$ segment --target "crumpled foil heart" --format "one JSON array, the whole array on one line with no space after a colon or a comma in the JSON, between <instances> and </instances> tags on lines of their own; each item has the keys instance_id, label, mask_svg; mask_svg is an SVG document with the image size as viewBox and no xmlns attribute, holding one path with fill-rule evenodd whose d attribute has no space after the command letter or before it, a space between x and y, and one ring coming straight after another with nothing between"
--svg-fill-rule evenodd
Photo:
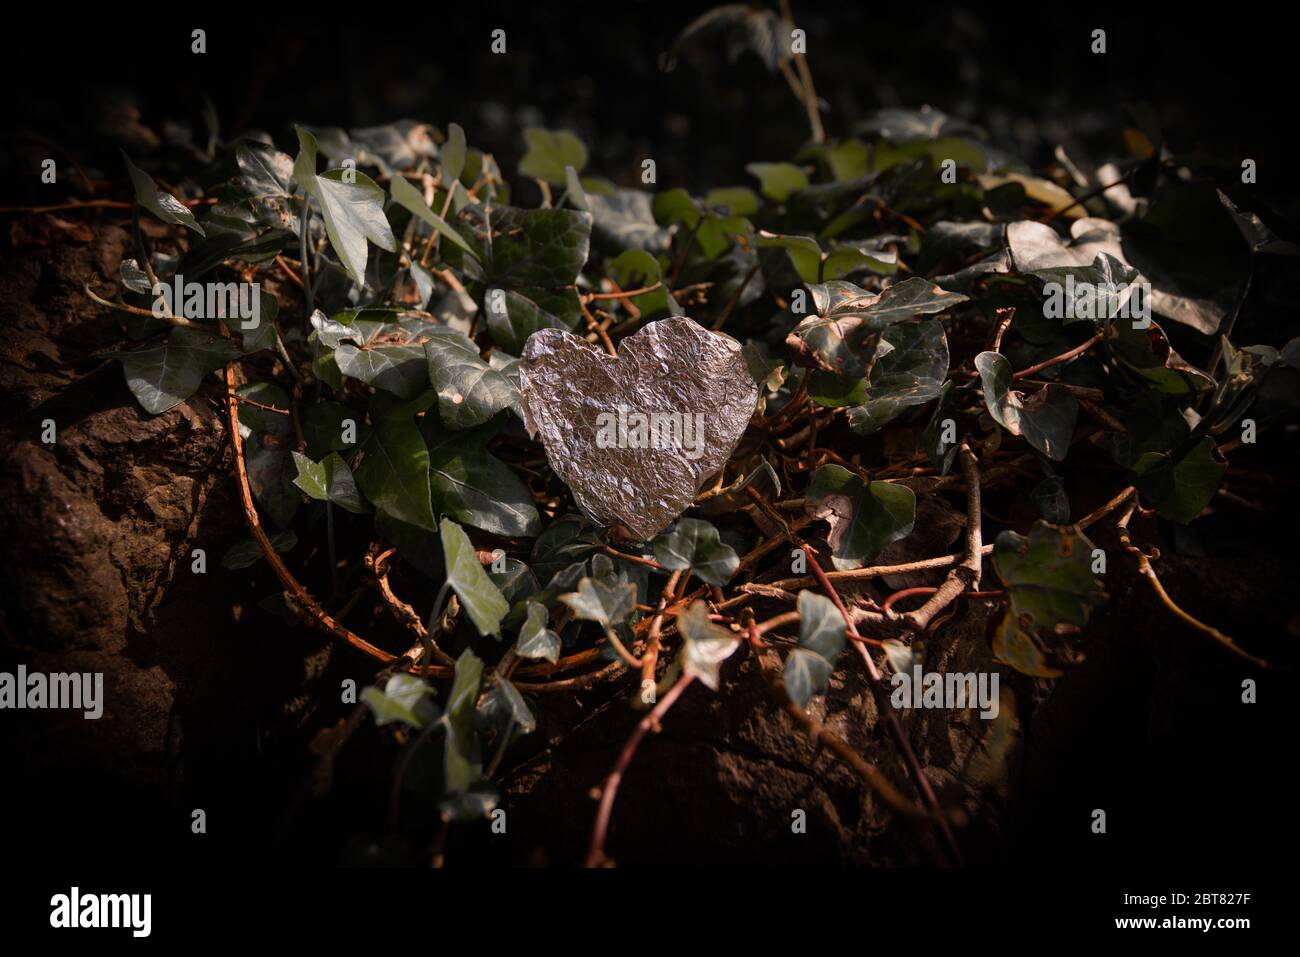
<instances>
[{"instance_id":1,"label":"crumpled foil heart","mask_svg":"<svg viewBox=\"0 0 1300 957\"><path fill-rule=\"evenodd\" d=\"M662 531L690 505L703 482L724 467L755 410L759 392L736 341L711 332L685 316L652 322L621 342L614 358L568 332L548 327L530 335L520 363L520 409L528 433L541 439L553 471L569 486L579 507L596 523L616 527L632 539L646 541Z\"/></svg>"}]
</instances>

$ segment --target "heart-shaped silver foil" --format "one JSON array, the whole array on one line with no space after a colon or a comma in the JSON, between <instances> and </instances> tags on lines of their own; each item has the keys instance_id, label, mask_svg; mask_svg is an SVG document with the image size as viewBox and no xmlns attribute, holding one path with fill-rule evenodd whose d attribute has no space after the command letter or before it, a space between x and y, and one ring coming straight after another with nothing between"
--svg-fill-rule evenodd
<instances>
[{"instance_id":1,"label":"heart-shaped silver foil","mask_svg":"<svg viewBox=\"0 0 1300 957\"><path fill-rule=\"evenodd\" d=\"M526 429L543 442L551 468L570 488L579 507L596 523L617 527L634 540L650 540L689 507L702 483L724 467L755 410L759 392L736 341L712 332L684 316L652 322L621 342L615 358L567 332L549 327L530 335L520 363L520 407Z\"/></svg>"}]
</instances>

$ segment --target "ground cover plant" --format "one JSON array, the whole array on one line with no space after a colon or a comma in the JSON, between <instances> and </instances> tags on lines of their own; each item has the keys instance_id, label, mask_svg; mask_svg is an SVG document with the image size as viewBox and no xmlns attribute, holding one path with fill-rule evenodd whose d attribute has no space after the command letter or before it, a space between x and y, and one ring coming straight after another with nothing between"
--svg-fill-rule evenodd
<instances>
[{"instance_id":1,"label":"ground cover plant","mask_svg":"<svg viewBox=\"0 0 1300 957\"><path fill-rule=\"evenodd\" d=\"M382 822L366 822L347 859L440 865L458 828L508 832L512 790L594 714L616 714L617 740L559 780L573 808L562 827L573 860L606 866L654 798L632 796L638 754L661 732L671 752L673 721L685 707L743 743L754 712L800 742L794 763L837 764L840 809L810 808L797 784L761 799L769 834L801 834L812 816L833 819L821 848L853 844L891 861L957 864L984 850L1022 756L1026 717L1090 657L1086 634L1125 628L1115 597L1156 608L1156 626L1222 675L1240 699L1293 656L1282 629L1238 628L1176 557L1204 554L1210 527L1270 511L1289 491L1270 465L1294 437L1300 373L1291 224L1253 196L1254 160L1186 151L1141 104L1114 111L1113 154L1094 158L1058 150L1053 164L1030 167L976 125L928 107L873 109L847 125L827 126L799 29L789 12L728 5L686 25L663 65L686 71L693 55L758 57L806 117L805 144L791 155L751 157L703 192L660 183L654 156L641 162L636 185L610 180L574 132L524 125L522 159L509 170L476 144L474 123L412 119L361 129L299 123L283 135L224 128L219 116L163 162L124 151L110 191L131 240L110 282L86 276L81 307L100 324L120 323L120 341L98 351L94 375L119 377L148 418L204 401L220 409L220 460L235 488L241 524L187 545L180 572L231 575L248 594L244 616L320 632L353 651L340 688L348 714L315 735L311 793L321 798L350 750L371 749L385 764ZM655 454L614 456L580 435L568 447L540 441L536 427L565 381L581 399L599 384L562 350L541 387L536 349L562 331L627 364L639 336L654 335L673 382L707 365L705 380L680 392L708 422L739 394L744 414L678 503L630 511L608 489L661 501L683 481ZM75 194L41 214L74 217L96 202ZM882 848L852 822L856 813L890 838ZM212 571L192 548L220 541ZM684 315L691 332L651 332ZM633 392L653 373L649 362L626 385Z\"/></svg>"}]
</instances>

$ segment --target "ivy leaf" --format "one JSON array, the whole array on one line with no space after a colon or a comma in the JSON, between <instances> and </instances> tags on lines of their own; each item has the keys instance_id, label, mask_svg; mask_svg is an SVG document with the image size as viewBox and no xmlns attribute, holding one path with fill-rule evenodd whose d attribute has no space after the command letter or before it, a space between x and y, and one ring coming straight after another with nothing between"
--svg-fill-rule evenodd
<instances>
[{"instance_id":1,"label":"ivy leaf","mask_svg":"<svg viewBox=\"0 0 1300 957\"><path fill-rule=\"evenodd\" d=\"M444 183L451 183L459 179L464 171L467 153L466 137L463 128L458 124L453 122L448 125L447 139L441 149L440 159L442 176Z\"/></svg>"},{"instance_id":2,"label":"ivy leaf","mask_svg":"<svg viewBox=\"0 0 1300 957\"><path fill-rule=\"evenodd\" d=\"M692 675L712 690L717 691L719 683L719 670L721 663L738 649L739 641L732 633L710 621L708 606L705 602L695 601L677 620L678 632L684 640L682 652L682 674Z\"/></svg>"},{"instance_id":3,"label":"ivy leaf","mask_svg":"<svg viewBox=\"0 0 1300 957\"><path fill-rule=\"evenodd\" d=\"M561 648L561 640L558 634L547 627L548 611L545 606L534 601L527 601L527 616L520 630L515 649L517 656L533 659L545 659L553 664L558 660Z\"/></svg>"},{"instance_id":4,"label":"ivy leaf","mask_svg":"<svg viewBox=\"0 0 1300 957\"><path fill-rule=\"evenodd\" d=\"M959 439L955 434L950 436L945 424L950 420L955 427L957 417L952 397L954 386L952 380L947 380L942 386L933 412L922 434L922 445L932 465L941 476L947 475L955 458L959 443Z\"/></svg>"},{"instance_id":5,"label":"ivy leaf","mask_svg":"<svg viewBox=\"0 0 1300 957\"><path fill-rule=\"evenodd\" d=\"M609 275L626 290L650 286L662 282L662 273L658 260L644 249L627 249L608 264ZM681 314L682 311L665 285L628 300L647 318Z\"/></svg>"},{"instance_id":6,"label":"ivy leaf","mask_svg":"<svg viewBox=\"0 0 1300 957\"><path fill-rule=\"evenodd\" d=\"M992 644L992 650L995 660L1002 662L1031 677L1050 678L1060 677L1063 673L1060 669L1049 665L1041 644L1032 632L1023 627L1013 611L1009 607L994 633Z\"/></svg>"},{"instance_id":7,"label":"ivy leaf","mask_svg":"<svg viewBox=\"0 0 1300 957\"><path fill-rule=\"evenodd\" d=\"M577 618L596 622L607 629L626 620L634 610L636 599L636 587L632 583L608 585L593 577L583 577L579 583L577 591L559 596L559 600L568 606Z\"/></svg>"},{"instance_id":8,"label":"ivy leaf","mask_svg":"<svg viewBox=\"0 0 1300 957\"><path fill-rule=\"evenodd\" d=\"M159 190L151 177L133 163L124 151L122 155L134 187L137 202L163 222L184 226L204 236L206 231L196 220L191 210L169 193Z\"/></svg>"},{"instance_id":9,"label":"ivy leaf","mask_svg":"<svg viewBox=\"0 0 1300 957\"><path fill-rule=\"evenodd\" d=\"M1137 304L1134 299L1133 286L1140 278L1136 270L1107 253L1098 253L1090 266L1058 266L1033 269L1029 273L1048 283L1053 283L1061 288L1060 317L1047 315L1055 298L1049 296L1044 303L1044 314L1051 318L1060 318L1065 325L1075 321L1092 320L1099 327ZM1074 297L1069 301L1064 298L1072 292ZM1124 295L1119 293L1120 287L1126 287Z\"/></svg>"},{"instance_id":10,"label":"ivy leaf","mask_svg":"<svg viewBox=\"0 0 1300 957\"><path fill-rule=\"evenodd\" d=\"M362 499L351 471L338 453L330 452L319 464L295 450L292 454L298 473L293 483L313 499L331 502L351 512L359 514L368 512L369 508Z\"/></svg>"},{"instance_id":11,"label":"ivy leaf","mask_svg":"<svg viewBox=\"0 0 1300 957\"><path fill-rule=\"evenodd\" d=\"M486 265L479 276L471 266L468 271L471 279L479 279L488 285L511 289L570 286L575 282L588 257L593 218L589 212L560 209L522 209L509 206L494 208L485 213L480 236L471 229L469 241L480 250L478 260Z\"/></svg>"},{"instance_id":12,"label":"ivy leaf","mask_svg":"<svg viewBox=\"0 0 1300 957\"><path fill-rule=\"evenodd\" d=\"M398 403L382 393L376 393L371 402L370 413L372 428L361 446L362 458L355 472L356 483L375 509L394 519L431 531L436 529L431 503L429 454L414 418L428 400L423 398L411 403Z\"/></svg>"},{"instance_id":13,"label":"ivy leaf","mask_svg":"<svg viewBox=\"0 0 1300 957\"><path fill-rule=\"evenodd\" d=\"M549 130L537 127L527 127L523 132L526 150L517 167L520 175L533 179L540 179L553 186L564 186L566 181L565 166L572 166L579 174L585 167L588 160L588 150L577 136L567 130Z\"/></svg>"},{"instance_id":14,"label":"ivy leaf","mask_svg":"<svg viewBox=\"0 0 1300 957\"><path fill-rule=\"evenodd\" d=\"M366 428L361 415L345 404L328 400L307 405L301 416L302 431L307 443L307 454L314 458L322 458L330 452L344 452L352 450L365 439ZM352 422L355 435L349 437L347 422Z\"/></svg>"},{"instance_id":15,"label":"ivy leaf","mask_svg":"<svg viewBox=\"0 0 1300 957\"><path fill-rule=\"evenodd\" d=\"M458 658L445 712L446 738L444 753L444 796L439 809L453 819L472 819L487 814L496 803L496 792L483 777L480 749L474 726L474 722L484 666L482 661L468 647Z\"/></svg>"},{"instance_id":16,"label":"ivy leaf","mask_svg":"<svg viewBox=\"0 0 1300 957\"><path fill-rule=\"evenodd\" d=\"M565 288L551 290L540 287L527 287L521 290L492 287L485 295L485 305L488 330L497 346L514 353L521 352L528 338L536 331L546 328L572 329L582 315L577 289Z\"/></svg>"},{"instance_id":17,"label":"ivy leaf","mask_svg":"<svg viewBox=\"0 0 1300 957\"><path fill-rule=\"evenodd\" d=\"M512 605L511 620L516 624L519 619L520 603L538 593L540 589L540 584L532 569L523 561L504 555L499 555L503 566L499 572L489 567L488 575Z\"/></svg>"},{"instance_id":18,"label":"ivy leaf","mask_svg":"<svg viewBox=\"0 0 1300 957\"><path fill-rule=\"evenodd\" d=\"M408 210L428 224L442 237L458 246L472 257L478 258L478 253L462 235L453 228L427 205L421 192L401 175L393 176L390 185L390 190L394 201Z\"/></svg>"},{"instance_id":19,"label":"ivy leaf","mask_svg":"<svg viewBox=\"0 0 1300 957\"><path fill-rule=\"evenodd\" d=\"M1039 640L1040 635L1074 633L1086 623L1093 605L1102 597L1102 591L1092 572L1092 543L1080 532L1063 530L1037 521L1026 538L1010 530L1000 533L994 544L994 565L1008 592L1009 606L994 635L993 650L995 657L1026 674L1037 677L1058 677L1061 671L1049 665Z\"/></svg>"},{"instance_id":20,"label":"ivy leaf","mask_svg":"<svg viewBox=\"0 0 1300 957\"><path fill-rule=\"evenodd\" d=\"M301 151L294 165L294 180L318 201L331 245L348 274L357 285L364 287L368 252L368 241L389 252L396 252L397 245L384 212L384 192L369 176L356 170L334 169L318 176L315 172L317 145L314 135L303 127L296 127Z\"/></svg>"},{"instance_id":21,"label":"ivy leaf","mask_svg":"<svg viewBox=\"0 0 1300 957\"><path fill-rule=\"evenodd\" d=\"M440 714L434 696L434 690L428 682L411 674L399 673L391 676L382 690L375 686L369 686L362 691L361 699L370 709L378 726L395 723L402 724L418 730L428 727L439 720Z\"/></svg>"},{"instance_id":22,"label":"ivy leaf","mask_svg":"<svg viewBox=\"0 0 1300 957\"><path fill-rule=\"evenodd\" d=\"M1093 545L1082 532L1066 531L1039 521L1032 526L1027 537L1008 530L1000 533L994 543L993 560L995 569L1007 589L1011 611L1024 629L1033 632L1065 633L1077 630L1087 623L1092 606L1103 594L1092 571Z\"/></svg>"},{"instance_id":23,"label":"ivy leaf","mask_svg":"<svg viewBox=\"0 0 1300 957\"><path fill-rule=\"evenodd\" d=\"M252 537L240 540L230 547L223 556L220 563L223 568L229 570L236 570L252 566L263 557L260 544ZM282 554L292 550L297 545L298 539L293 529L286 529L267 536L275 552Z\"/></svg>"},{"instance_id":24,"label":"ivy leaf","mask_svg":"<svg viewBox=\"0 0 1300 957\"><path fill-rule=\"evenodd\" d=\"M413 400L428 388L429 382L425 349L418 345L388 345L360 348L344 343L334 350L334 359L341 373L393 394L403 400Z\"/></svg>"},{"instance_id":25,"label":"ivy leaf","mask_svg":"<svg viewBox=\"0 0 1300 957\"><path fill-rule=\"evenodd\" d=\"M213 208L210 221L237 221L256 226L265 226L282 233L296 234L300 228L298 213L292 202L293 160L273 146L254 140L242 140L235 145L235 159L241 175L235 178L222 194L220 200Z\"/></svg>"},{"instance_id":26,"label":"ivy leaf","mask_svg":"<svg viewBox=\"0 0 1300 957\"><path fill-rule=\"evenodd\" d=\"M798 646L790 651L783 669L785 689L793 701L804 708L813 695L824 693L836 661L845 646L846 631L843 617L830 599L805 590L800 592L797 604L800 617L800 636Z\"/></svg>"},{"instance_id":27,"label":"ivy leaf","mask_svg":"<svg viewBox=\"0 0 1300 957\"><path fill-rule=\"evenodd\" d=\"M697 519L683 518L655 539L653 546L656 561L670 570L683 570L689 567L704 582L714 585L726 585L739 565L739 558L732 548L721 541L718 530L709 522Z\"/></svg>"},{"instance_id":28,"label":"ivy leaf","mask_svg":"<svg viewBox=\"0 0 1300 957\"><path fill-rule=\"evenodd\" d=\"M503 717L514 723L522 734L530 734L536 729L536 718L522 695L512 683L500 675L496 677L497 685L488 695L483 706L484 711L491 712L501 707L504 712Z\"/></svg>"},{"instance_id":29,"label":"ivy leaf","mask_svg":"<svg viewBox=\"0 0 1300 957\"><path fill-rule=\"evenodd\" d=\"M791 163L785 162L754 162L746 165L745 170L759 180L760 190L765 197L775 202L784 202L794 192L808 187L809 181L803 169Z\"/></svg>"},{"instance_id":30,"label":"ivy leaf","mask_svg":"<svg viewBox=\"0 0 1300 957\"><path fill-rule=\"evenodd\" d=\"M999 353L986 351L976 356L975 365L982 379L985 403L992 417L1012 434L1023 436L1031 446L1056 461L1063 461L1068 451L1078 413L1078 402L1053 384L1044 387L1026 399L1013 389L1013 375L1010 362Z\"/></svg>"},{"instance_id":31,"label":"ivy leaf","mask_svg":"<svg viewBox=\"0 0 1300 957\"><path fill-rule=\"evenodd\" d=\"M866 244L840 243L824 253L816 238L804 235L781 235L761 231L756 244L761 248L775 248L785 250L801 280L807 284L842 281L845 277L865 270L882 274L893 274L897 269L897 253L872 248Z\"/></svg>"},{"instance_id":32,"label":"ivy leaf","mask_svg":"<svg viewBox=\"0 0 1300 957\"><path fill-rule=\"evenodd\" d=\"M1148 452L1140 456L1132 467L1136 487L1156 508L1160 515L1178 523L1187 524L1199 516L1215 495L1227 466L1213 439L1204 436L1172 453Z\"/></svg>"},{"instance_id":33,"label":"ivy leaf","mask_svg":"<svg viewBox=\"0 0 1300 957\"><path fill-rule=\"evenodd\" d=\"M1119 366L1139 384L1165 394L1190 399L1215 388L1215 380L1205 372L1190 365L1172 348L1166 335L1159 325L1153 322L1144 329L1134 328L1132 322L1120 320L1112 324L1112 336L1109 342L1111 353Z\"/></svg>"},{"instance_id":34,"label":"ivy leaf","mask_svg":"<svg viewBox=\"0 0 1300 957\"><path fill-rule=\"evenodd\" d=\"M133 292L143 295L151 295L152 285L149 280L147 273L142 269L136 259L127 259L120 262L120 274L123 286Z\"/></svg>"},{"instance_id":35,"label":"ivy leaf","mask_svg":"<svg viewBox=\"0 0 1300 957\"><path fill-rule=\"evenodd\" d=\"M437 392L440 421L449 428L460 429L483 424L504 409L513 408L517 401L518 390L508 377L482 360L472 341L462 333L447 331L433 331L424 345L429 378Z\"/></svg>"},{"instance_id":36,"label":"ivy leaf","mask_svg":"<svg viewBox=\"0 0 1300 957\"><path fill-rule=\"evenodd\" d=\"M885 341L892 349L874 362L869 380L869 396L866 402L848 410L847 417L850 425L857 434L868 435L877 432L908 408L926 403L938 396L948 372L949 352L942 322L937 319L892 326L885 334Z\"/></svg>"},{"instance_id":37,"label":"ivy leaf","mask_svg":"<svg viewBox=\"0 0 1300 957\"><path fill-rule=\"evenodd\" d=\"M581 520L565 519L554 522L538 536L531 551L530 560L540 579L546 581L577 563L581 567L587 556L602 546L591 530L585 529Z\"/></svg>"},{"instance_id":38,"label":"ivy leaf","mask_svg":"<svg viewBox=\"0 0 1300 957\"><path fill-rule=\"evenodd\" d=\"M710 190L704 198L705 205L725 211L730 216L749 217L758 213L761 204L758 196L750 188L743 186L721 187Z\"/></svg>"},{"instance_id":39,"label":"ivy leaf","mask_svg":"<svg viewBox=\"0 0 1300 957\"><path fill-rule=\"evenodd\" d=\"M527 487L508 466L490 454L485 447L487 430L494 434L496 429L490 425L475 431L481 434L440 430L428 414L424 426L431 471L431 487L435 511L493 534L510 537L535 536L541 531L541 520Z\"/></svg>"},{"instance_id":40,"label":"ivy leaf","mask_svg":"<svg viewBox=\"0 0 1300 957\"><path fill-rule=\"evenodd\" d=\"M129 388L146 412L155 415L168 411L188 399L199 387L204 376L238 358L241 351L233 340L197 328L174 327L165 340L133 350L114 353L108 356L121 362Z\"/></svg>"},{"instance_id":41,"label":"ivy leaf","mask_svg":"<svg viewBox=\"0 0 1300 957\"><path fill-rule=\"evenodd\" d=\"M867 374L876 356L879 335L887 328L918 316L942 312L968 299L964 294L949 292L920 277L912 277L877 294L871 294L850 282L838 281L809 286L817 313L802 320L786 341L800 363L809 367L848 376L860 377Z\"/></svg>"},{"instance_id":42,"label":"ivy leaf","mask_svg":"<svg viewBox=\"0 0 1300 957\"><path fill-rule=\"evenodd\" d=\"M653 214L651 194L641 190L617 188L607 196L594 193L586 195L586 208L593 216L593 234L598 244L612 253L633 249L640 249L653 254L666 253L670 244L669 232L657 224Z\"/></svg>"},{"instance_id":43,"label":"ivy leaf","mask_svg":"<svg viewBox=\"0 0 1300 957\"><path fill-rule=\"evenodd\" d=\"M452 586L475 627L484 635L500 635L500 623L509 611L508 602L482 568L473 545L461 527L445 517L439 524L445 564L447 583Z\"/></svg>"},{"instance_id":44,"label":"ivy leaf","mask_svg":"<svg viewBox=\"0 0 1300 957\"><path fill-rule=\"evenodd\" d=\"M873 481L868 483L842 466L830 464L818 468L805 494L813 515L828 522L830 528L829 543L832 549L832 563L839 570L854 569L875 558L887 545L911 534L915 516L915 495L910 489L902 485Z\"/></svg>"}]
</instances>

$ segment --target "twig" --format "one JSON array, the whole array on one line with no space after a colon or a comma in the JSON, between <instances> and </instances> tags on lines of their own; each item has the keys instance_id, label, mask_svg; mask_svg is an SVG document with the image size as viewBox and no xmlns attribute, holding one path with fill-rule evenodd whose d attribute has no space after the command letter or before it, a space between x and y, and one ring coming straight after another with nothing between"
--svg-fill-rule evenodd
<instances>
[{"instance_id":1,"label":"twig","mask_svg":"<svg viewBox=\"0 0 1300 957\"><path fill-rule=\"evenodd\" d=\"M955 863L961 864L960 849L929 781L926 777L894 710L880 673L869 651L862 642L852 618L840 597L818 562L811 547L803 545L809 564L821 586L837 607L845 622L847 636L856 639L852 643L863 660L869 684L876 699L879 713L883 718L901 753L917 788L944 840Z\"/></svg>"},{"instance_id":2,"label":"twig","mask_svg":"<svg viewBox=\"0 0 1300 957\"><path fill-rule=\"evenodd\" d=\"M963 561L951 570L943 583L929 600L919 609L903 616L909 628L918 633L924 632L934 617L967 589L978 589L982 572L982 558L983 554L980 479L977 461L967 442L963 442L959 451L967 487L966 551Z\"/></svg>"},{"instance_id":3,"label":"twig","mask_svg":"<svg viewBox=\"0 0 1300 957\"><path fill-rule=\"evenodd\" d=\"M1160 602L1179 619L1197 631L1209 637L1232 653L1264 670L1271 670L1274 666L1269 662L1242 649L1234 640L1217 629L1200 621L1180 607L1165 590L1147 555L1131 541L1128 525L1137 506L1134 498L1116 525L1121 543L1126 550L1135 556L1139 572L1149 583Z\"/></svg>"},{"instance_id":4,"label":"twig","mask_svg":"<svg viewBox=\"0 0 1300 957\"><path fill-rule=\"evenodd\" d=\"M674 570L670 575L664 587L655 613L651 621L647 638L647 645L641 660L642 689L654 684L659 650L661 629L665 610L682 574L680 570Z\"/></svg>"},{"instance_id":5,"label":"twig","mask_svg":"<svg viewBox=\"0 0 1300 957\"><path fill-rule=\"evenodd\" d=\"M684 673L649 713L639 721L621 751L614 767L603 785L600 802L586 860L586 867L609 866L612 862L604 855L604 845L614 802L621 779L645 734L659 726L660 721L692 681L694 676Z\"/></svg>"},{"instance_id":6,"label":"twig","mask_svg":"<svg viewBox=\"0 0 1300 957\"><path fill-rule=\"evenodd\" d=\"M789 716L805 730L815 748L826 747L838 758L859 774L871 790L895 811L910 818L928 819L929 815L925 810L905 798L881 773L877 768L864 759L840 737L821 724L790 698L780 674L766 659L765 646L761 638L762 625L755 625L751 617L746 630L761 675L767 679L769 691Z\"/></svg>"},{"instance_id":7,"label":"twig","mask_svg":"<svg viewBox=\"0 0 1300 957\"><path fill-rule=\"evenodd\" d=\"M373 658L385 664L396 661L396 656L379 648L357 635L330 616L288 569L274 548L262 527L254 504L243 454L243 444L238 422L237 399L228 395L235 391L236 385L233 364L228 364L224 370L226 389L228 435L232 446L235 473L245 520L264 557L285 588L293 607L304 620L341 639ZM449 677L453 672L449 667L432 666L430 672Z\"/></svg>"},{"instance_id":8,"label":"twig","mask_svg":"<svg viewBox=\"0 0 1300 957\"><path fill-rule=\"evenodd\" d=\"M1013 373L1012 378L1016 379L1023 378L1050 367L1070 360L1084 353L1095 344L1103 339L1105 332L1103 331L1096 334L1080 345L1063 353Z\"/></svg>"}]
</instances>

